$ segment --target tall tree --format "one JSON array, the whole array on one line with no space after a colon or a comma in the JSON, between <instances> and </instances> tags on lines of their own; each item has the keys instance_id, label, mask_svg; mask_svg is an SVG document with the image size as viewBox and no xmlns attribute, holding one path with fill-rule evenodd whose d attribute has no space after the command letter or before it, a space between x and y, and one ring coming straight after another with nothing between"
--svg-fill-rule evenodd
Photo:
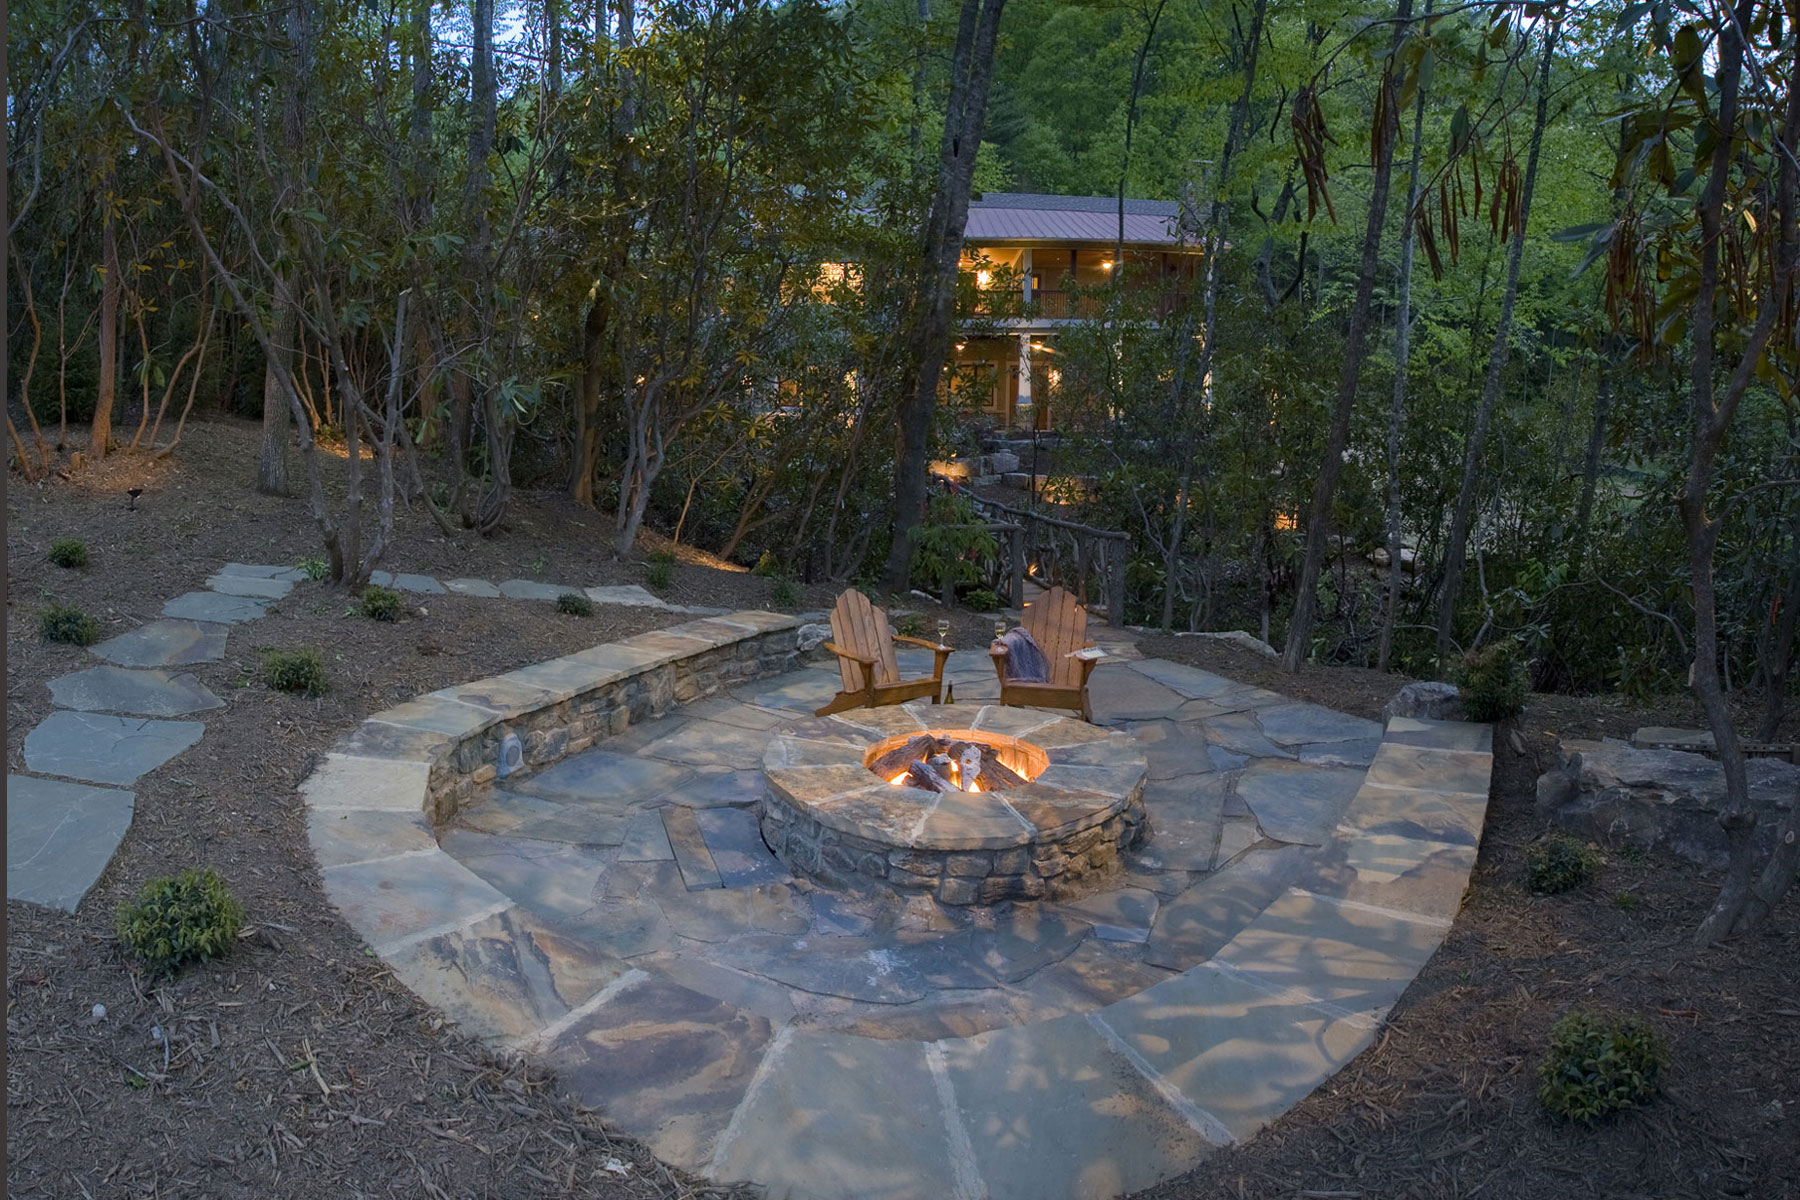
<instances>
[{"instance_id":1,"label":"tall tree","mask_svg":"<svg viewBox=\"0 0 1800 1200\"><path fill-rule=\"evenodd\" d=\"M926 498L930 433L951 335L954 298L974 171L984 128L998 31L1005 0L964 0L951 65L950 84L933 198L922 236L918 264L918 296L912 320L916 340L911 365L916 372L898 408L893 535L885 577L890 586L903 587L910 570L915 530L923 519Z\"/></svg>"},{"instance_id":2,"label":"tall tree","mask_svg":"<svg viewBox=\"0 0 1800 1200\"><path fill-rule=\"evenodd\" d=\"M1407 34L1412 12L1411 0L1399 0L1377 93L1371 141L1373 176L1355 295L1347 325L1334 409L1306 519L1306 543L1293 614L1281 662L1285 671L1296 673L1307 658L1333 501L1343 465L1353 407L1367 350L1368 332L1390 189L1394 146L1398 134L1401 69L1399 50ZM1295 100L1295 128L1304 128L1308 120L1301 104L1317 106L1317 93L1309 87ZM1307 163L1311 177L1322 178L1322 157ZM1322 156L1322 141L1314 141L1318 154Z\"/></svg>"},{"instance_id":3,"label":"tall tree","mask_svg":"<svg viewBox=\"0 0 1800 1200\"><path fill-rule=\"evenodd\" d=\"M1454 643L1454 621L1473 516L1473 502L1486 435L1500 392L1511 345L1514 310L1548 110L1550 73L1559 28L1553 19L1546 22L1536 88L1535 114L1523 183L1512 187L1513 169L1503 164L1495 197L1495 234L1502 237L1511 229L1506 278L1480 400L1464 453L1463 473L1445 552L1444 573L1438 604L1437 652L1440 663L1447 661Z\"/></svg>"}]
</instances>

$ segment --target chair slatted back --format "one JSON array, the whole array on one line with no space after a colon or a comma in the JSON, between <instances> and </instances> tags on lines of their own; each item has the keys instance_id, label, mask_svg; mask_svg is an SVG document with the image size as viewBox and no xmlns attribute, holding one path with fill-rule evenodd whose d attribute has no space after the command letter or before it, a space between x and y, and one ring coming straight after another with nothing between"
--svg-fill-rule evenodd
<instances>
[{"instance_id":1,"label":"chair slatted back","mask_svg":"<svg viewBox=\"0 0 1800 1200\"><path fill-rule=\"evenodd\" d=\"M1058 586L1042 594L1024 610L1022 623L1043 650L1049 661L1050 683L1057 686L1078 687L1081 681L1081 665L1079 660L1068 657L1071 652L1085 648L1088 644L1086 633L1087 613L1071 593Z\"/></svg>"},{"instance_id":2,"label":"chair slatted back","mask_svg":"<svg viewBox=\"0 0 1800 1200\"><path fill-rule=\"evenodd\" d=\"M894 647L889 635L886 615L874 606L867 596L858 590L850 589L840 595L830 618L834 642L856 653L877 660L875 683L888 684L898 681L898 670ZM858 692L867 686L862 665L846 658L838 657L843 691Z\"/></svg>"}]
</instances>

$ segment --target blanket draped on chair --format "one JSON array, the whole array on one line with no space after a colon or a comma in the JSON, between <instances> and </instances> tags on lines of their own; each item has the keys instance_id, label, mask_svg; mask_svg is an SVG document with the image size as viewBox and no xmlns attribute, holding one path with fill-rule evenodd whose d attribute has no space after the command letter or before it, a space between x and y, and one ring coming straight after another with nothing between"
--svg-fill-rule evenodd
<instances>
[{"instance_id":1,"label":"blanket draped on chair","mask_svg":"<svg viewBox=\"0 0 1800 1200\"><path fill-rule=\"evenodd\" d=\"M1035 638L1022 625L1007 632L1001 640L1007 648L1007 679L1012 682L1031 683L1046 683L1050 678L1050 666L1047 656Z\"/></svg>"}]
</instances>

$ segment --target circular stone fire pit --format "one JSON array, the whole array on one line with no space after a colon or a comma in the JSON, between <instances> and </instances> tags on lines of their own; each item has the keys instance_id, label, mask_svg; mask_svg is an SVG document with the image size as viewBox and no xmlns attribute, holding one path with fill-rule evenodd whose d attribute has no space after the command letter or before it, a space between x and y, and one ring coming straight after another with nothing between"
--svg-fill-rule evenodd
<instances>
[{"instance_id":1,"label":"circular stone fire pit","mask_svg":"<svg viewBox=\"0 0 1800 1200\"><path fill-rule=\"evenodd\" d=\"M1126 734L1043 712L994 706L918 704L842 713L805 734L778 735L763 756L769 787L761 809L762 834L769 845L792 869L836 888L931 893L948 905L992 904L1007 900L1066 898L1095 891L1120 867L1120 852L1137 844L1147 834L1142 794L1147 762L1137 744ZM1004 772L984 770L981 777L999 783L966 792L955 785L962 772L939 771L948 786L895 760L922 733L939 740L931 749L981 749L984 761L1000 763Z\"/></svg>"}]
</instances>

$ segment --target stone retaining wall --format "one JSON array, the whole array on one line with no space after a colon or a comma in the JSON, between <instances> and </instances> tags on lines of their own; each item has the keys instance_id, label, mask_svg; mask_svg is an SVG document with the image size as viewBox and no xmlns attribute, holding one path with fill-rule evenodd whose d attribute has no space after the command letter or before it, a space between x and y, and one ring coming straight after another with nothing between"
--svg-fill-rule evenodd
<instances>
[{"instance_id":1,"label":"stone retaining wall","mask_svg":"<svg viewBox=\"0 0 1800 1200\"><path fill-rule=\"evenodd\" d=\"M375 715L338 742L302 788L314 810L366 809L349 791L372 777L350 760L381 760L394 765L390 776L418 781L418 806L433 828L443 825L499 775L502 746L510 734L519 737L523 769L538 769L583 751L639 722L742 682L781 674L798 666L797 618L749 610L642 634L482 680L438 690ZM381 804L388 811L408 805Z\"/></svg>"}]
</instances>

